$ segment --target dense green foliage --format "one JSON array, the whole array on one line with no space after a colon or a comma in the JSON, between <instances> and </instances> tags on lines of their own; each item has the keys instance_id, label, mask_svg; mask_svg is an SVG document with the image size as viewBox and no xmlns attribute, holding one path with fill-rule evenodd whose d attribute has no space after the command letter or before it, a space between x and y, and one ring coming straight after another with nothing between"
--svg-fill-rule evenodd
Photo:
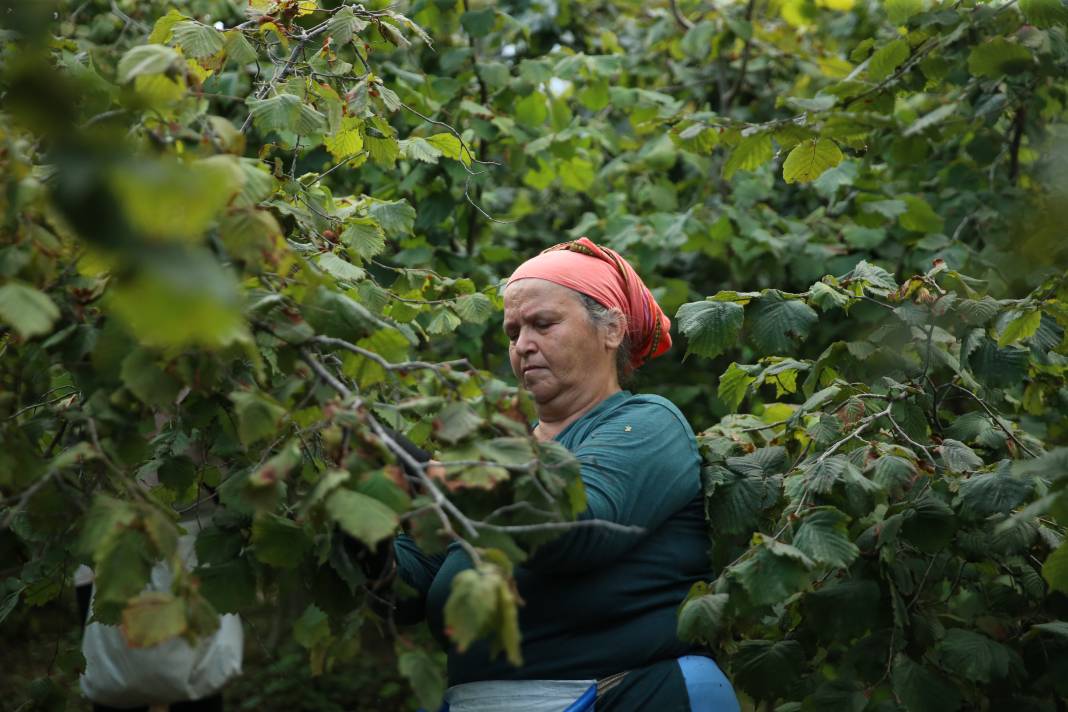
<instances>
[{"instance_id":1,"label":"dense green foliage","mask_svg":"<svg viewBox=\"0 0 1068 712\"><path fill-rule=\"evenodd\" d=\"M134 645L211 631L215 613L275 605L279 671L291 666L294 646L306 650L309 673L328 675L365 656L398 668L427 707L441 696L440 654L369 610L373 600L406 592L367 588L363 572L339 544L339 529L373 546L404 525L429 551L460 540L480 565L457 581L446 615L457 644L488 635L513 660L519 656L511 565L584 508L575 464L564 451L528 438L529 405L508 376L497 285L522 258L560 240L586 235L628 254L676 321L677 348L639 373L636 388L672 397L700 432L715 577L680 608L680 634L709 644L747 701L764 709L1052 709L1068 692L1068 449L1066 370L1068 175L1068 8L1059 0L972 2L813 0L641 3L417 0L401 7L325 0L65 0L11 4L3 10L0 231L0 626L24 619L68 592L73 567L91 562L97 574L96 618L121 623ZM407 461L383 426L397 428L447 462L447 475L407 487L399 466ZM204 515L193 571L176 555L176 512ZM141 593L153 560L174 569L171 592ZM67 692L40 680L25 691L41 706L62 707ZM77 655L60 655L47 673L77 672Z\"/></svg>"}]
</instances>

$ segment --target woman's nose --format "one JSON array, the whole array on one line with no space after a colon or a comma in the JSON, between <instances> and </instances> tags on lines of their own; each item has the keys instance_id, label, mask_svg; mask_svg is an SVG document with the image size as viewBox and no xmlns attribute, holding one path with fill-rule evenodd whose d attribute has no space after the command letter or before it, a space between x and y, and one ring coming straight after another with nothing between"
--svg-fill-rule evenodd
<instances>
[{"instance_id":1,"label":"woman's nose","mask_svg":"<svg viewBox=\"0 0 1068 712\"><path fill-rule=\"evenodd\" d=\"M520 331L515 343L516 350L521 353L527 353L533 351L536 347L535 341L532 337L528 329L522 328Z\"/></svg>"}]
</instances>

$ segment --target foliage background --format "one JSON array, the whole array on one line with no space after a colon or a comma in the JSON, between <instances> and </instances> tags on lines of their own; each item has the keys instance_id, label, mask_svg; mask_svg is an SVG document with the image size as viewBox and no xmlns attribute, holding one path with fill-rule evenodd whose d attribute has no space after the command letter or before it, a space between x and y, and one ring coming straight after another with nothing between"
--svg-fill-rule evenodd
<instances>
[{"instance_id":1,"label":"foliage background","mask_svg":"<svg viewBox=\"0 0 1068 712\"><path fill-rule=\"evenodd\" d=\"M9 682L14 708L76 706L77 642L67 577L78 562L93 562L100 577L97 617L120 621L139 642L209 630L212 610L243 610L250 621L250 674L227 694L254 708L258 689L309 709L430 705L441 691L440 657L421 635L370 615L360 568L341 553L336 527L373 546L403 520L430 549L457 535L481 551L482 567L455 595L456 642L491 634L509 655L518 653L508 569L542 534L582 510L566 458L524 440L524 400L509 387L496 286L522 258L552 243L586 234L630 255L676 322L678 348L640 372L635 387L676 401L702 436L716 578L681 609L680 632L711 645L751 704L770 709L1052 708L1064 697L1068 555L1065 545L1064 297L1068 75L1067 8L1056 0L999 3L825 0L726 2L415 2L402 6L255 0L13 2L3 9L3 246L0 255L2 585L0 619L11 656L31 650ZM410 498L383 423L459 463ZM211 520L192 573L174 554L173 509L201 513ZM169 595L139 596L150 562L162 557L177 573ZM507 506L544 495L550 517Z\"/></svg>"}]
</instances>

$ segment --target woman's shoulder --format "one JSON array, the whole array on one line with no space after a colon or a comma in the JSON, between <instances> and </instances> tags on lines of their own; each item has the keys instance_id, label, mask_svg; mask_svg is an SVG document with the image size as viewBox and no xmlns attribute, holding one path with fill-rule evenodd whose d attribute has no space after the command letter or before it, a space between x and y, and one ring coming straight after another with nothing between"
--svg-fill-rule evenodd
<instances>
[{"instance_id":1,"label":"woman's shoulder","mask_svg":"<svg viewBox=\"0 0 1068 712\"><path fill-rule=\"evenodd\" d=\"M689 429L689 424L685 416L673 402L663 396L655 394L633 393L628 393L626 397L622 399L616 409L616 413L641 414L661 418L669 416L685 425Z\"/></svg>"},{"instance_id":2,"label":"woman's shoulder","mask_svg":"<svg viewBox=\"0 0 1068 712\"><path fill-rule=\"evenodd\" d=\"M625 421L626 425L636 428L640 426L644 430L654 430L663 434L671 434L691 440L695 440L692 429L684 415L674 403L665 397L654 394L636 394L624 391L611 403L611 407L605 409L598 415L596 426Z\"/></svg>"}]
</instances>

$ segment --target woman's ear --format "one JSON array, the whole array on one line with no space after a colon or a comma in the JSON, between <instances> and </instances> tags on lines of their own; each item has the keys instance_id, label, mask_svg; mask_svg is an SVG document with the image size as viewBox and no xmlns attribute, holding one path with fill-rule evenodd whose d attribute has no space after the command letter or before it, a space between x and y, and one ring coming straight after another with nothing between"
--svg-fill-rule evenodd
<instances>
[{"instance_id":1,"label":"woman's ear","mask_svg":"<svg viewBox=\"0 0 1068 712\"><path fill-rule=\"evenodd\" d=\"M606 346L611 349L619 348L623 341L627 330L627 322L626 317L621 310L613 307L610 311L615 318L610 325L606 326L605 339Z\"/></svg>"}]
</instances>

